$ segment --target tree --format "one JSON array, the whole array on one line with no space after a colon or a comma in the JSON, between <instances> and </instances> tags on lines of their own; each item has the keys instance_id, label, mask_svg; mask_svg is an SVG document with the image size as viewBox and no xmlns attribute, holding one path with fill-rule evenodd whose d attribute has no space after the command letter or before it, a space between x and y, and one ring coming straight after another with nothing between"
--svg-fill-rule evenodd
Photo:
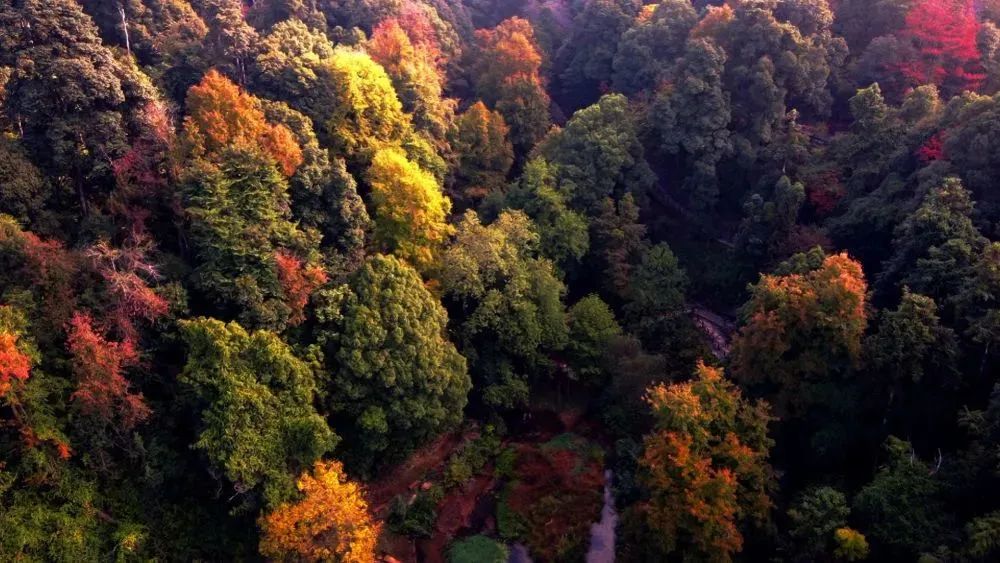
<instances>
[{"instance_id":1,"label":"tree","mask_svg":"<svg viewBox=\"0 0 1000 563\"><path fill-rule=\"evenodd\" d=\"M434 176L407 158L403 151L393 148L379 150L375 155L366 178L372 190L371 197L374 214L374 240L385 251L393 252L419 269L425 271L437 262L438 250L452 230L446 221L451 205Z\"/></svg>"},{"instance_id":2,"label":"tree","mask_svg":"<svg viewBox=\"0 0 1000 563\"><path fill-rule=\"evenodd\" d=\"M893 254L886 263L877 281L877 286L884 292L902 285L944 304L954 295L967 277L975 257L983 251L986 241L972 222L971 217L974 205L958 177L948 177L926 194L920 206L898 226L893 241Z\"/></svg>"},{"instance_id":3,"label":"tree","mask_svg":"<svg viewBox=\"0 0 1000 563\"><path fill-rule=\"evenodd\" d=\"M632 318L652 317L676 314L684 308L685 294L688 283L688 278L683 268L679 266L678 260L667 244L660 243L653 246L643 253L641 263L632 276L629 283L627 313Z\"/></svg>"},{"instance_id":4,"label":"tree","mask_svg":"<svg viewBox=\"0 0 1000 563\"><path fill-rule=\"evenodd\" d=\"M460 115L451 134L450 142L457 159L452 175L451 182L456 200L468 207L474 207L484 198L499 191L504 187L514 159L513 148L509 140L509 129L500 113L489 110L480 100Z\"/></svg>"},{"instance_id":5,"label":"tree","mask_svg":"<svg viewBox=\"0 0 1000 563\"><path fill-rule=\"evenodd\" d=\"M610 197L605 198L598 207L599 211L592 221L591 228L592 252L605 276L605 287L612 293L621 296L626 294L630 278L633 270L640 260L648 245L645 239L646 228L639 220L639 209L632 194L627 192L617 203Z\"/></svg>"},{"instance_id":6,"label":"tree","mask_svg":"<svg viewBox=\"0 0 1000 563\"><path fill-rule=\"evenodd\" d=\"M13 331L13 327L2 327L0 334L0 398L4 397L14 386L24 382L29 377L32 365L32 359L20 349L18 345L19 334Z\"/></svg>"},{"instance_id":7,"label":"tree","mask_svg":"<svg viewBox=\"0 0 1000 563\"><path fill-rule=\"evenodd\" d=\"M232 486L237 497L261 488L267 505L275 507L293 497L295 476L331 450L339 440L313 405L317 389L315 376L310 366L294 356L290 348L275 334L265 331L249 333L236 323L225 323L211 318L198 318L180 322L181 334L187 347L186 363L180 379L193 396L195 409L199 412L198 435L193 447L205 455L216 478L225 478Z\"/></svg>"},{"instance_id":8,"label":"tree","mask_svg":"<svg viewBox=\"0 0 1000 563\"><path fill-rule=\"evenodd\" d=\"M433 45L426 42L413 43L397 18L390 18L380 22L375 28L366 48L373 59L384 67L391 79L405 111L412 115L415 129L425 132L442 147L454 117L456 101L443 98L445 76L438 64L438 54Z\"/></svg>"},{"instance_id":9,"label":"tree","mask_svg":"<svg viewBox=\"0 0 1000 563\"><path fill-rule=\"evenodd\" d=\"M830 553L837 542L835 536L838 530L845 528L850 511L845 495L837 489L827 486L812 487L801 493L796 501L787 512L791 524L788 532L790 543L796 558L804 561L814 560Z\"/></svg>"},{"instance_id":10,"label":"tree","mask_svg":"<svg viewBox=\"0 0 1000 563\"><path fill-rule=\"evenodd\" d=\"M867 285L860 265L845 253L827 256L817 249L807 255L799 254L778 268L774 275L762 275L759 282L751 286L751 297L742 309L743 324L732 344L732 368L738 380L749 385L763 385L769 389L779 412L794 415L818 398L811 396L826 380L847 374L860 358L862 339L867 322L866 301Z\"/></svg>"},{"instance_id":11,"label":"tree","mask_svg":"<svg viewBox=\"0 0 1000 563\"><path fill-rule=\"evenodd\" d=\"M68 325L67 348L71 355L73 372L76 378L76 389L72 396L85 414L96 417L109 424L114 423L119 424L128 431L149 417L151 413L142 394L129 391L130 383L123 374L123 370L135 366L139 359L135 345L132 341L115 342L106 340L99 330L94 327L92 318L87 313L75 313Z\"/></svg>"},{"instance_id":12,"label":"tree","mask_svg":"<svg viewBox=\"0 0 1000 563\"><path fill-rule=\"evenodd\" d=\"M568 269L577 264L589 250L590 242L587 219L580 213L568 207L567 196L559 189L556 174L556 167L541 158L534 158L527 163L518 181L509 188L504 200L504 204L513 208L523 210L532 220L540 237L540 247L542 254L564 269Z\"/></svg>"},{"instance_id":13,"label":"tree","mask_svg":"<svg viewBox=\"0 0 1000 563\"><path fill-rule=\"evenodd\" d=\"M699 363L693 381L668 385L660 384L649 388L646 399L656 418L655 429L644 438L644 452L640 460L641 480L650 497L640 505L640 509L650 530L657 535L654 542L664 554L682 552L710 560L728 560L743 547L743 537L739 528L748 524L761 525L767 521L772 504L768 493L774 486L774 478L767 458L773 442L767 436L767 425L771 419L767 403L745 400L737 387L724 378L721 370Z\"/></svg>"},{"instance_id":14,"label":"tree","mask_svg":"<svg viewBox=\"0 0 1000 563\"><path fill-rule=\"evenodd\" d=\"M633 114L629 109L627 99L619 93L603 96L596 104L576 112L563 129L548 138L540 151L556 168L555 173L559 181L559 189L567 195L572 207L590 215L596 215L604 199L610 197L617 201L630 191L636 197L643 197L656 180L645 159L642 145L638 138Z\"/></svg>"},{"instance_id":15,"label":"tree","mask_svg":"<svg viewBox=\"0 0 1000 563\"><path fill-rule=\"evenodd\" d=\"M279 249L286 248L305 256L316 249L316 238L298 230L290 218L286 180L270 159L252 151L227 148L219 157L219 166L200 160L193 161L181 176L182 203L189 222L189 235L195 258L194 280L197 287L223 314L237 316L246 324L258 327L282 328L290 312L285 304L274 256Z\"/></svg>"},{"instance_id":16,"label":"tree","mask_svg":"<svg viewBox=\"0 0 1000 563\"><path fill-rule=\"evenodd\" d=\"M691 207L697 210L710 210L719 196L716 166L722 158L732 151L729 127L731 115L729 94L722 89L722 76L726 60L726 53L711 40L695 39L688 43L682 58L677 64L676 76L673 87L664 89L656 98L651 109L654 131L660 143L660 150L681 159L685 177L682 186Z\"/></svg>"},{"instance_id":17,"label":"tree","mask_svg":"<svg viewBox=\"0 0 1000 563\"><path fill-rule=\"evenodd\" d=\"M340 429L349 439L353 459L362 469L369 469L384 457L399 456L431 437L454 426L461 420L470 384L465 360L445 337L447 313L436 299L425 287L416 271L391 256L373 255L353 274L347 287L327 294L327 302L316 311L319 324L317 339L325 354L328 378L324 384L328 402Z\"/></svg>"},{"instance_id":18,"label":"tree","mask_svg":"<svg viewBox=\"0 0 1000 563\"><path fill-rule=\"evenodd\" d=\"M567 351L570 355L574 370L584 382L599 386L605 383L601 380L604 375L603 360L613 339L622 335L622 330L609 306L596 295L591 294L578 301L567 312L568 329Z\"/></svg>"},{"instance_id":19,"label":"tree","mask_svg":"<svg viewBox=\"0 0 1000 563\"><path fill-rule=\"evenodd\" d=\"M371 517L360 486L347 478L339 461L317 461L311 473L303 473L296 485L302 496L301 500L283 504L261 519L262 535L259 552L266 557L278 559L293 557L305 560L327 560L346 563L364 563L374 560L376 543L382 526Z\"/></svg>"},{"instance_id":20,"label":"tree","mask_svg":"<svg viewBox=\"0 0 1000 563\"><path fill-rule=\"evenodd\" d=\"M653 12L647 17L641 17L621 35L613 61L613 85L620 91L631 96L643 91L654 89L671 76L671 69L674 63L682 54L689 33L698 21L698 13L688 0L664 0L653 5Z\"/></svg>"},{"instance_id":21,"label":"tree","mask_svg":"<svg viewBox=\"0 0 1000 563\"><path fill-rule=\"evenodd\" d=\"M561 104L571 110L591 104L600 96L601 88L611 85L616 51L623 34L630 28L641 6L640 2L633 0L591 0L583 4L583 8L576 16L565 40L555 55L554 66L558 75L559 97Z\"/></svg>"},{"instance_id":22,"label":"tree","mask_svg":"<svg viewBox=\"0 0 1000 563\"><path fill-rule=\"evenodd\" d=\"M312 293L328 281L328 276L322 268L316 265L304 265L300 259L283 251L278 251L275 256L279 281L285 296L286 304L290 310L289 325L296 325L302 323L305 319L304 309Z\"/></svg>"},{"instance_id":23,"label":"tree","mask_svg":"<svg viewBox=\"0 0 1000 563\"><path fill-rule=\"evenodd\" d=\"M943 504L943 484L928 465L915 456L911 444L890 435L885 446L888 456L887 463L881 467L871 482L862 489L853 500L852 509L862 524L861 529L890 557L911 557L938 546L948 528L949 515Z\"/></svg>"},{"instance_id":24,"label":"tree","mask_svg":"<svg viewBox=\"0 0 1000 563\"><path fill-rule=\"evenodd\" d=\"M549 126L549 99L540 75L541 58L530 22L518 17L512 17L494 28L477 30L475 35L477 48L469 71L475 78L476 95L501 114L510 128L510 138L518 155L524 155L542 138Z\"/></svg>"},{"instance_id":25,"label":"tree","mask_svg":"<svg viewBox=\"0 0 1000 563\"><path fill-rule=\"evenodd\" d=\"M13 69L6 83L5 109L10 122L17 123L20 135L35 163L62 176L76 193L78 208L74 209L69 202L60 202L62 208L87 215L92 203L99 203L114 184L110 161L121 156L144 125L137 117L136 110L156 98L155 88L131 61L117 58L112 50L102 44L93 21L85 14L78 3L66 0L29 0L17 3L7 2L0 9L0 66Z\"/></svg>"},{"instance_id":26,"label":"tree","mask_svg":"<svg viewBox=\"0 0 1000 563\"><path fill-rule=\"evenodd\" d=\"M914 46L913 59L904 59L898 63L898 68L910 85L937 84L948 97L964 90L975 90L983 81L981 58L977 43L979 27L972 0L949 0L945 1L915 0L905 17L905 27L898 33L901 39L910 43Z\"/></svg>"},{"instance_id":27,"label":"tree","mask_svg":"<svg viewBox=\"0 0 1000 563\"><path fill-rule=\"evenodd\" d=\"M244 92L235 84L214 70L210 70L198 85L192 86L188 93L186 102L188 114L185 118L184 125L185 140L192 156L216 161L225 150L259 150L273 159L282 173L287 177L292 176L303 160L301 148L291 131L283 125L268 124L259 100Z\"/></svg>"},{"instance_id":28,"label":"tree","mask_svg":"<svg viewBox=\"0 0 1000 563\"><path fill-rule=\"evenodd\" d=\"M348 173L344 159L331 159L327 150L320 146L310 119L282 102L263 102L265 114L270 122L281 124L294 132L302 149L303 161L289 181L289 192L292 215L305 230L316 229L323 236L320 245L327 257L349 265L357 263L362 257L371 221L363 201L358 193L357 181Z\"/></svg>"},{"instance_id":29,"label":"tree","mask_svg":"<svg viewBox=\"0 0 1000 563\"><path fill-rule=\"evenodd\" d=\"M468 357L479 398L486 407L498 410L519 407L527 403L532 380L551 373L555 367L549 356L566 345L567 329L562 297L566 288L555 275L552 263L538 256L538 238L529 219L523 213L506 211L491 225L482 225L477 215L469 210L461 219L453 242L444 253L441 284L445 297L461 314L456 316L462 351Z\"/></svg>"}]
</instances>

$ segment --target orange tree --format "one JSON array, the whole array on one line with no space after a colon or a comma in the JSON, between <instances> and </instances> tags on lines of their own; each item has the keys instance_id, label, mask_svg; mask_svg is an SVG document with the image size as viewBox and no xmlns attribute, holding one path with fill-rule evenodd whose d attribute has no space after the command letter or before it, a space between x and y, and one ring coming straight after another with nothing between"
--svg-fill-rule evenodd
<instances>
[{"instance_id":1,"label":"orange tree","mask_svg":"<svg viewBox=\"0 0 1000 563\"><path fill-rule=\"evenodd\" d=\"M262 535L259 551L266 557L282 560L291 558L312 561L334 561L348 563L367 563L375 560L375 545L382 526L369 515L367 503L358 484L346 478L340 461L317 461L312 474L303 474L297 484L303 496L299 501L282 505L261 519Z\"/></svg>"},{"instance_id":2,"label":"orange tree","mask_svg":"<svg viewBox=\"0 0 1000 563\"><path fill-rule=\"evenodd\" d=\"M644 439L644 452L640 460L640 478L649 496L638 508L651 543L647 548L667 554L683 552L704 560L727 561L742 548L743 538L740 529L744 524L765 524L772 504L768 493L774 487L773 473L768 461L769 450L773 443L766 431L771 418L767 403L743 398L739 389L723 377L722 370L698 362L695 379L684 383L655 385L647 391L646 401L654 413L655 429Z\"/></svg>"}]
</instances>

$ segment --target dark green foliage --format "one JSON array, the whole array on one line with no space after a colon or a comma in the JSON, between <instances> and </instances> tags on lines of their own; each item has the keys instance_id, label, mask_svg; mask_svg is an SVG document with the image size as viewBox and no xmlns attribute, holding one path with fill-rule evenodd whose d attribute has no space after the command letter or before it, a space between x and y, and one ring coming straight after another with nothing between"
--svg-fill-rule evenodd
<instances>
[{"instance_id":1,"label":"dark green foliage","mask_svg":"<svg viewBox=\"0 0 1000 563\"><path fill-rule=\"evenodd\" d=\"M829 486L810 488L803 492L787 513L790 523L788 532L790 544L797 558L803 560L814 560L829 554L834 543L834 531L845 526L850 512L845 494Z\"/></svg>"},{"instance_id":2,"label":"dark green foliage","mask_svg":"<svg viewBox=\"0 0 1000 563\"><path fill-rule=\"evenodd\" d=\"M346 437L352 454L361 468L369 468L376 464L401 455L437 434L456 426L461 419L470 385L465 359L445 337L447 313L423 284L415 270L391 256L373 255L353 274L347 286L326 292L316 314L320 323L317 333L318 341L325 354L326 380L321 383L339 430Z\"/></svg>"},{"instance_id":3,"label":"dark green foliage","mask_svg":"<svg viewBox=\"0 0 1000 563\"><path fill-rule=\"evenodd\" d=\"M448 557L449 563L505 563L508 559L508 550L505 545L482 535L478 535L457 541L449 548Z\"/></svg>"},{"instance_id":4,"label":"dark green foliage","mask_svg":"<svg viewBox=\"0 0 1000 563\"><path fill-rule=\"evenodd\" d=\"M861 490L852 502L852 508L862 524L861 528L869 538L883 549L885 554L897 557L913 557L922 552L934 550L945 538L949 524L949 514L942 504L943 484L934 474L934 468L917 458L909 443L891 436L886 445L888 460L875 476L873 480Z\"/></svg>"}]
</instances>

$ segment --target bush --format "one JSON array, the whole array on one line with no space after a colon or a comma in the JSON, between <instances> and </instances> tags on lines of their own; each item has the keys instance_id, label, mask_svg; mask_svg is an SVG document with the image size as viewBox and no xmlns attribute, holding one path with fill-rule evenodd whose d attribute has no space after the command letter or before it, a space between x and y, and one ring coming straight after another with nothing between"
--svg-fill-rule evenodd
<instances>
[{"instance_id":1,"label":"bush","mask_svg":"<svg viewBox=\"0 0 1000 563\"><path fill-rule=\"evenodd\" d=\"M434 525L437 519L437 506L444 495L443 490L437 485L428 490L419 492L408 503L403 494L394 499L387 521L390 528L394 533L414 537L429 537L433 534Z\"/></svg>"},{"instance_id":2,"label":"bush","mask_svg":"<svg viewBox=\"0 0 1000 563\"><path fill-rule=\"evenodd\" d=\"M506 546L482 535L477 535L453 543L448 552L449 563L505 563L508 559L508 550Z\"/></svg>"}]
</instances>

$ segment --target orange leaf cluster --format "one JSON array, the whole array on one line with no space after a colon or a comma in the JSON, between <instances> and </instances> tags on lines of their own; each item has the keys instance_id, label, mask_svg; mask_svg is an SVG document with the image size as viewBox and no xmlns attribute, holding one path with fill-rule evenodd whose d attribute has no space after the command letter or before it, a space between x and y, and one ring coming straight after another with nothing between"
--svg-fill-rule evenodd
<instances>
[{"instance_id":1,"label":"orange leaf cluster","mask_svg":"<svg viewBox=\"0 0 1000 563\"><path fill-rule=\"evenodd\" d=\"M375 545L381 530L381 525L373 520L359 485L347 479L341 463L334 461L317 461L311 475L303 474L297 484L304 497L299 502L284 504L260 520L263 532L259 550L264 556L277 559L297 559L311 561L335 561L347 563L369 563L375 560Z\"/></svg>"},{"instance_id":2,"label":"orange leaf cluster","mask_svg":"<svg viewBox=\"0 0 1000 563\"><path fill-rule=\"evenodd\" d=\"M782 276L766 275L754 286L752 298L747 307L748 320L733 343L733 369L745 381L756 382L766 379L780 380L790 386L803 379L824 377L830 366L842 357L852 362L860 357L862 337L867 323L866 300L867 284L860 264L844 253L826 257L818 269L805 273L795 273Z\"/></svg>"},{"instance_id":3,"label":"orange leaf cluster","mask_svg":"<svg viewBox=\"0 0 1000 563\"><path fill-rule=\"evenodd\" d=\"M23 381L28 378L31 366L30 358L20 351L17 347L17 335L4 332L0 332L0 397L5 396L12 386L12 381Z\"/></svg>"},{"instance_id":4,"label":"orange leaf cluster","mask_svg":"<svg viewBox=\"0 0 1000 563\"><path fill-rule=\"evenodd\" d=\"M647 522L667 552L674 552L682 537L693 544L683 549L694 549L708 560L726 560L742 548L743 538L739 530L740 521L748 518L760 522L766 518L771 506L767 493L772 479L767 457L771 442L766 437L766 427L770 419L766 405L746 402L736 387L724 379L721 370L698 363L696 380L670 385L660 384L649 389L645 398L657 418L656 430L646 437L644 454L640 460L645 485L650 493L650 499L641 506Z\"/></svg>"},{"instance_id":5,"label":"orange leaf cluster","mask_svg":"<svg viewBox=\"0 0 1000 563\"><path fill-rule=\"evenodd\" d=\"M278 251L275 255L279 279L285 296L286 305L291 309L289 324L297 325L305 320L304 310L309 298L313 292L327 282L328 278L326 273L321 267L314 265L304 266L302 261L296 257L284 251Z\"/></svg>"},{"instance_id":6,"label":"orange leaf cluster","mask_svg":"<svg viewBox=\"0 0 1000 563\"><path fill-rule=\"evenodd\" d=\"M260 149L272 157L285 176L292 176L303 161L302 151L293 134L283 125L273 125L268 123L257 99L241 90L237 85L215 70L210 70L199 83L189 89L186 102L189 115L185 118L185 133L192 150L209 154L216 154L230 147Z\"/></svg>"}]
</instances>

